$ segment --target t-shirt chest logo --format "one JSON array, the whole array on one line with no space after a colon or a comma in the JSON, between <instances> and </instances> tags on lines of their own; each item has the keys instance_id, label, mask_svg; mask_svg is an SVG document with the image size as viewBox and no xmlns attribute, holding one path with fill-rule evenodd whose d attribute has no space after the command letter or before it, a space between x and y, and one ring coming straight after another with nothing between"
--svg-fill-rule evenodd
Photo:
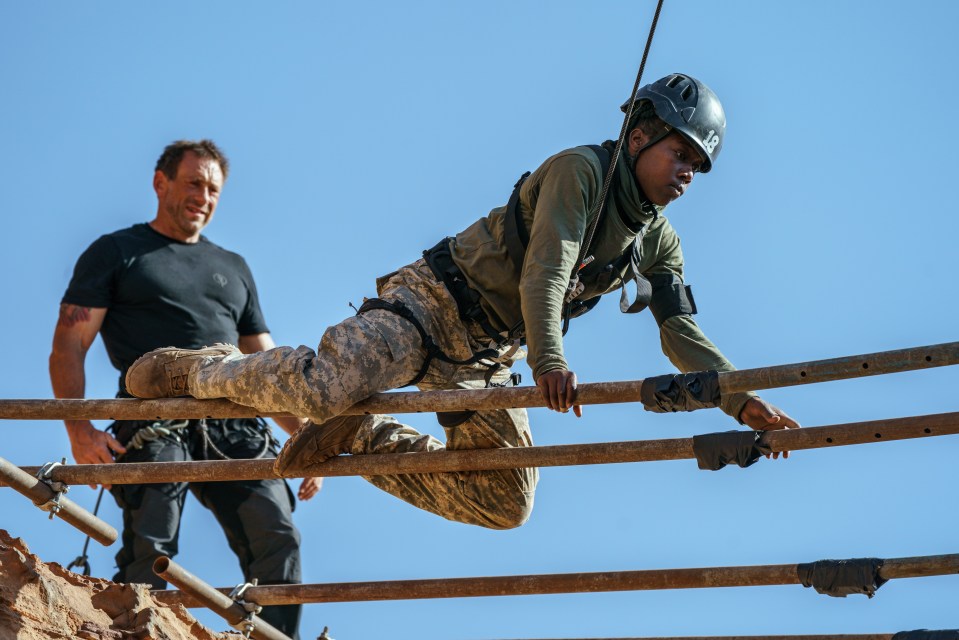
<instances>
[{"instance_id":1,"label":"t-shirt chest logo","mask_svg":"<svg viewBox=\"0 0 959 640\"><path fill-rule=\"evenodd\" d=\"M217 272L212 275L213 280L223 289L228 283L228 279L223 275Z\"/></svg>"}]
</instances>

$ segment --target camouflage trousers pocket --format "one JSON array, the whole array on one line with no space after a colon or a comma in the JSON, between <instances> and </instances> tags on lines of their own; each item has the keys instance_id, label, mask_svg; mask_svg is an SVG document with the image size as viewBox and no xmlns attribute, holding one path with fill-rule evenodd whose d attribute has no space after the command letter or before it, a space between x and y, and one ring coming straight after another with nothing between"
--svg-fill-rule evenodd
<instances>
[{"instance_id":1,"label":"camouflage trousers pocket","mask_svg":"<svg viewBox=\"0 0 959 640\"><path fill-rule=\"evenodd\" d=\"M307 362L312 360L316 357L316 353L312 348L302 345L294 349L291 347L280 347L272 350L268 353L274 354L276 369L277 373L281 375L287 375L298 372L302 372Z\"/></svg>"},{"instance_id":2,"label":"camouflage trousers pocket","mask_svg":"<svg viewBox=\"0 0 959 640\"><path fill-rule=\"evenodd\" d=\"M423 348L422 339L411 322L390 311L380 309L367 312L354 318L361 325L360 330L367 334L379 339L386 344L390 356L393 362L402 362L419 350Z\"/></svg>"}]
</instances>

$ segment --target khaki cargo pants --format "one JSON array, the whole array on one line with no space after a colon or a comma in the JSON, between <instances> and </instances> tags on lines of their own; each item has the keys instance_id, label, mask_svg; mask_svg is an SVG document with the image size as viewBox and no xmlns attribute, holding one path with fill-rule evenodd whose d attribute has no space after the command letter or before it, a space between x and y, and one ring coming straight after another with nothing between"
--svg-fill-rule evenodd
<instances>
[{"instance_id":1,"label":"khaki cargo pants","mask_svg":"<svg viewBox=\"0 0 959 640\"><path fill-rule=\"evenodd\" d=\"M207 365L195 372L190 387L196 398L226 398L262 412L288 412L320 424L375 393L397 388L415 378L427 356L419 334L410 322L387 310L373 310L347 319L326 330L316 351L306 347L282 347ZM366 477L369 482L409 503L451 520L496 529L517 528L529 518L538 476L537 468L418 474ZM358 417L362 422L352 449L352 454L367 454L520 447L533 445L526 409L480 410L455 427L445 427L446 445L384 414ZM410 309L440 348L452 358L465 361L476 351L489 347L490 340L476 322L461 320L454 299L422 259L376 281L379 298L401 302ZM434 359L418 387L422 390L485 388L485 365L458 366ZM511 364L526 353L508 354L504 348L500 368L491 381L500 385L509 380Z\"/></svg>"}]
</instances>

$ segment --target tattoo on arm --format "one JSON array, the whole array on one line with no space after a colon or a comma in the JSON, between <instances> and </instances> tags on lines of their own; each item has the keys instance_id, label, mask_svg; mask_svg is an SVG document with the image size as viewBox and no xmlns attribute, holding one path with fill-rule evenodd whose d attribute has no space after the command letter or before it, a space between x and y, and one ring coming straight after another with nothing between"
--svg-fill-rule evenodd
<instances>
[{"instance_id":1,"label":"tattoo on arm","mask_svg":"<svg viewBox=\"0 0 959 640\"><path fill-rule=\"evenodd\" d=\"M91 308L68 304L61 304L59 313L58 324L67 328L72 327L79 323L89 321Z\"/></svg>"}]
</instances>

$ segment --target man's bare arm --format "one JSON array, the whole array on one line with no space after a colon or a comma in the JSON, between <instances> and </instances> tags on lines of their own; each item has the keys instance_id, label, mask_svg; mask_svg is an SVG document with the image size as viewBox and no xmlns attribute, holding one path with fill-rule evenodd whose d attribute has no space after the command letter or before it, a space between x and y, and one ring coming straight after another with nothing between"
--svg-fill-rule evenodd
<instances>
[{"instance_id":1,"label":"man's bare arm","mask_svg":"<svg viewBox=\"0 0 959 640\"><path fill-rule=\"evenodd\" d=\"M85 394L85 356L101 327L107 310L103 308L94 308L62 303L53 339L53 345L49 360L49 370L54 396L58 398L83 398ZM107 433L99 430L89 420L69 420L65 422L74 459L80 464L113 462L113 453L126 452L122 445Z\"/></svg>"},{"instance_id":2,"label":"man's bare arm","mask_svg":"<svg viewBox=\"0 0 959 640\"><path fill-rule=\"evenodd\" d=\"M249 354L271 349L276 346L269 332L244 336L240 336L238 346L243 353ZM322 477L312 478L304 478L298 491L298 498L305 501L310 499L316 495L322 487ZM272 418L278 425L291 436L307 423L307 419L291 418Z\"/></svg>"}]
</instances>

